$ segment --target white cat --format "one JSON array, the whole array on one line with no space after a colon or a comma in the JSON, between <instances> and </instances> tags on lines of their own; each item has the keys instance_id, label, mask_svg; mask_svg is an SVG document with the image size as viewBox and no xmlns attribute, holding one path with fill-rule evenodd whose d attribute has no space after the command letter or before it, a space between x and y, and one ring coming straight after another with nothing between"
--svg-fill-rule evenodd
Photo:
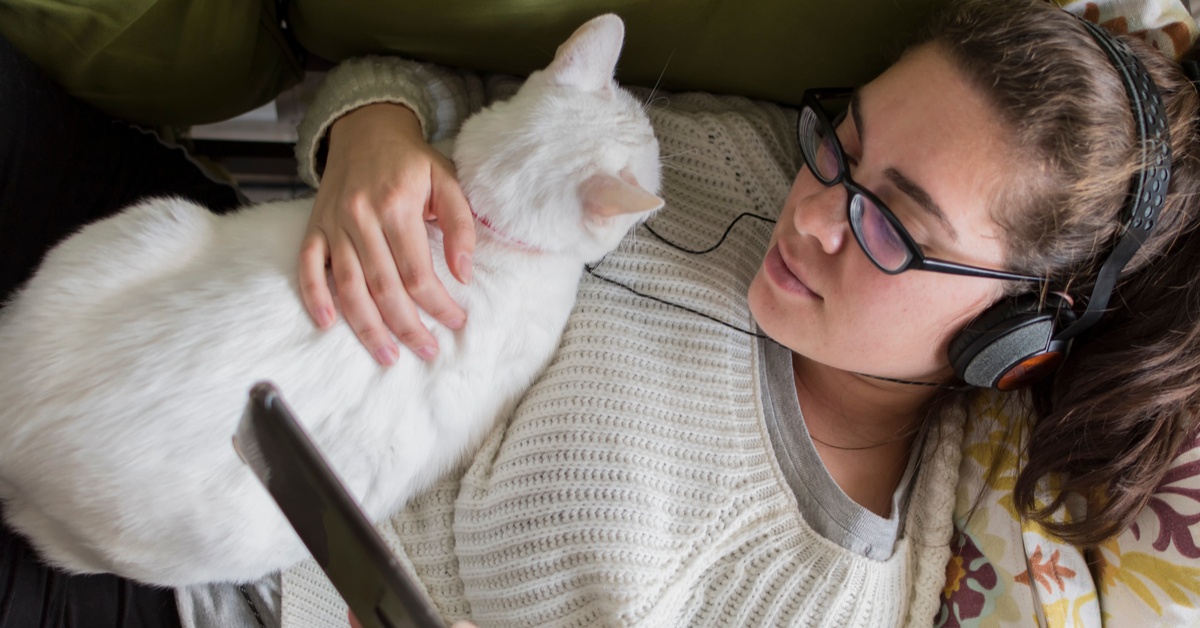
<instances>
[{"instance_id":1,"label":"white cat","mask_svg":"<svg viewBox=\"0 0 1200 628\"><path fill-rule=\"evenodd\" d=\"M562 45L549 68L533 74L512 99L478 113L463 125L453 154L464 191L480 219L472 285L461 286L446 270L438 236L430 237L438 276L470 316L466 328L456 333L423 316L441 346L438 359L429 365L405 351L390 369L378 366L344 322L325 332L317 330L304 311L297 287L297 258L312 199L266 204L221 217L183 200L151 200L84 229L49 253L38 273L0 315L0 490L8 523L29 537L47 560L74 572L112 572L149 583L172 586L219 580L248 581L301 560L306 551L252 473L237 458L230 442L252 383L272 379L373 521L387 516L471 452L498 418L509 411L551 357L571 310L583 264L613 249L629 228L662 205L657 141L639 102L612 81L625 30L619 18L607 14L587 23Z\"/></svg>"}]
</instances>

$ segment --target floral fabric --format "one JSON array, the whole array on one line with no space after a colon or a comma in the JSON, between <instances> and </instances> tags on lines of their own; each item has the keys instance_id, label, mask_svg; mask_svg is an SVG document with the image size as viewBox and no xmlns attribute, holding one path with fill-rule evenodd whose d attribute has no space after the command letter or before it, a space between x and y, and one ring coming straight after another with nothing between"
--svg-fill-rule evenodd
<instances>
[{"instance_id":1,"label":"floral fabric","mask_svg":"<svg viewBox=\"0 0 1200 628\"><path fill-rule=\"evenodd\" d=\"M1086 553L1049 535L1037 524L1019 519L1011 500L1018 469L1024 461L1020 445L1027 436L1020 413L1024 407L1020 399L989 392L978 395L965 432L955 515L957 532L946 571L946 582L934 628L993 628L1038 625L1053 628L1200 626L1200 441L1200 433L1182 448L1149 504L1131 528L1099 548ZM1057 480L1050 477L1039 488L1042 503L1055 492ZM1060 522L1079 515L1083 505L1076 502L1059 515Z\"/></svg>"},{"instance_id":2,"label":"floral fabric","mask_svg":"<svg viewBox=\"0 0 1200 628\"><path fill-rule=\"evenodd\" d=\"M1143 38L1156 48L1173 59L1179 60L1196 39L1198 34L1197 25L1187 9L1180 0L1052 0L1059 6L1116 34L1129 34Z\"/></svg>"}]
</instances>

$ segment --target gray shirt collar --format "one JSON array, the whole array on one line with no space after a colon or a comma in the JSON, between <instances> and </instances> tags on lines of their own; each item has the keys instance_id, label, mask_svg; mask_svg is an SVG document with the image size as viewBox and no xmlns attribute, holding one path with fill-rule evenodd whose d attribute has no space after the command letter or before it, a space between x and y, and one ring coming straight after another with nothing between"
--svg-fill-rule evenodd
<instances>
[{"instance_id":1,"label":"gray shirt collar","mask_svg":"<svg viewBox=\"0 0 1200 628\"><path fill-rule=\"evenodd\" d=\"M769 339L759 339L757 344L764 375L761 391L766 423L774 453L789 486L795 495L803 518L818 534L844 548L875 560L885 560L892 555L896 541L903 532L903 526L911 484L916 471L919 447L914 447L905 472L894 494L891 515L886 520L853 501L844 493L828 472L814 446L806 427L796 394L790 350Z\"/></svg>"}]
</instances>

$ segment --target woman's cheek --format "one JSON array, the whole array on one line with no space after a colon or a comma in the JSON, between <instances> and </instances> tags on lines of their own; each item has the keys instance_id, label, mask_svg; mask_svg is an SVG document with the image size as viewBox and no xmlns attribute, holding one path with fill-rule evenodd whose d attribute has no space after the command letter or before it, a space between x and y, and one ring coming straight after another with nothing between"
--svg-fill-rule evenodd
<instances>
[{"instance_id":1,"label":"woman's cheek","mask_svg":"<svg viewBox=\"0 0 1200 628\"><path fill-rule=\"evenodd\" d=\"M854 295L846 294L845 308L850 315L845 319L847 324L842 331L845 342L856 346L860 355L882 366L925 369L938 367L944 356L942 337L946 328L945 304L918 281L908 281L906 275L888 276L872 268L878 276L863 282L863 290Z\"/></svg>"}]
</instances>

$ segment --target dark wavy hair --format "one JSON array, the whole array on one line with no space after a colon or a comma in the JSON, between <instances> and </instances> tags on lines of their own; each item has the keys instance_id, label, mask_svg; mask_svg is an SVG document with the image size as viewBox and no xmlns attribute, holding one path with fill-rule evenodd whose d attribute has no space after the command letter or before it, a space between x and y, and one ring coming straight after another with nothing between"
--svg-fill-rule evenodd
<instances>
[{"instance_id":1,"label":"dark wavy hair","mask_svg":"<svg viewBox=\"0 0 1200 628\"><path fill-rule=\"evenodd\" d=\"M1076 341L1073 351L1054 379L1032 388L1026 463L1020 470L1013 494L1016 510L1065 540L1086 546L1101 543L1131 525L1154 491L1186 437L1196 429L1200 398L1200 231L1196 230L1200 187L1200 135L1197 131L1200 97L1180 66L1136 37L1123 37L1148 69L1160 91L1168 112L1173 156L1170 186L1158 226L1123 272L1103 319ZM956 3L934 23L923 43L941 48L973 87L983 94L1007 129L1016 159L1014 178L993 201L993 217L1004 228L1009 268L1046 279L1049 289L1070 293L1078 309L1085 305L1101 264L1116 241L1131 180L1141 165L1131 106L1114 66L1075 17L1048 3L1034 0L968 0ZM1061 494L1047 504L1034 500L1037 483L1051 473L1062 474ZM1087 517L1062 523L1053 519L1073 493L1087 500ZM933 405L965 401L942 396Z\"/></svg>"}]
</instances>

